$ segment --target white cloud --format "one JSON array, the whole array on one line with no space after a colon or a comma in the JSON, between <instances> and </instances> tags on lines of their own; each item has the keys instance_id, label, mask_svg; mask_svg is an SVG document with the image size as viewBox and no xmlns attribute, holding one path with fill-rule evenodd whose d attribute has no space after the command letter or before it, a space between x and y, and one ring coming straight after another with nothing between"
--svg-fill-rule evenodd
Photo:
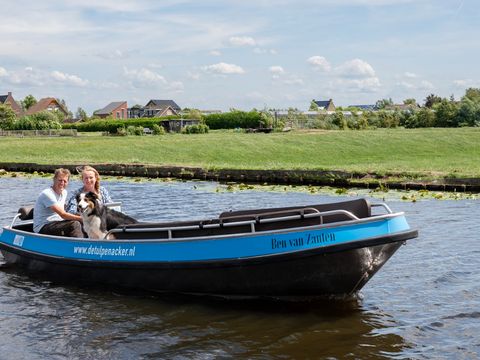
<instances>
[{"instance_id":1,"label":"white cloud","mask_svg":"<svg viewBox=\"0 0 480 360\"><path fill-rule=\"evenodd\" d=\"M72 75L58 71L55 70L50 74L53 79L58 82L81 87L87 86L89 82L86 80L82 79L76 75Z\"/></svg>"},{"instance_id":2,"label":"white cloud","mask_svg":"<svg viewBox=\"0 0 480 360\"><path fill-rule=\"evenodd\" d=\"M21 86L44 86L48 79L48 77L45 72L35 70L31 67L27 67L23 69L16 71L6 71L4 76L6 81L11 84Z\"/></svg>"},{"instance_id":3,"label":"white cloud","mask_svg":"<svg viewBox=\"0 0 480 360\"><path fill-rule=\"evenodd\" d=\"M279 66L271 66L269 67L269 71L272 75L273 80L274 79L278 79L280 76L281 75L285 73L283 67Z\"/></svg>"},{"instance_id":4,"label":"white cloud","mask_svg":"<svg viewBox=\"0 0 480 360\"><path fill-rule=\"evenodd\" d=\"M213 50L209 52L210 55L215 56L221 56L221 52L217 50Z\"/></svg>"},{"instance_id":5,"label":"white cloud","mask_svg":"<svg viewBox=\"0 0 480 360\"><path fill-rule=\"evenodd\" d=\"M256 45L256 41L251 37L244 36L242 37L234 36L229 38L229 43L234 46L254 46Z\"/></svg>"},{"instance_id":6,"label":"white cloud","mask_svg":"<svg viewBox=\"0 0 480 360\"><path fill-rule=\"evenodd\" d=\"M130 55L131 51L123 51L118 49L111 51L107 51L99 53L95 55L103 59L109 60L120 59L126 59L130 57Z\"/></svg>"},{"instance_id":7,"label":"white cloud","mask_svg":"<svg viewBox=\"0 0 480 360\"><path fill-rule=\"evenodd\" d=\"M407 78L417 78L417 75L414 73L409 72L405 72L404 75Z\"/></svg>"},{"instance_id":8,"label":"white cloud","mask_svg":"<svg viewBox=\"0 0 480 360\"><path fill-rule=\"evenodd\" d=\"M374 92L378 91L381 86L380 80L376 77L369 77L371 78L357 79L337 79L332 87L338 92L339 88L343 88L343 91L350 92Z\"/></svg>"},{"instance_id":9,"label":"white cloud","mask_svg":"<svg viewBox=\"0 0 480 360\"><path fill-rule=\"evenodd\" d=\"M181 92L183 92L184 88L184 84L180 81L173 81L168 85L168 89L178 93Z\"/></svg>"},{"instance_id":10,"label":"white cloud","mask_svg":"<svg viewBox=\"0 0 480 360\"><path fill-rule=\"evenodd\" d=\"M435 88L435 86L430 82L426 80L422 80L420 85L419 88L421 90L431 90Z\"/></svg>"},{"instance_id":11,"label":"white cloud","mask_svg":"<svg viewBox=\"0 0 480 360\"><path fill-rule=\"evenodd\" d=\"M397 85L397 86L406 90L431 90L435 88L433 84L427 80L423 80L419 83L414 83L410 81L401 81L395 84Z\"/></svg>"},{"instance_id":12,"label":"white cloud","mask_svg":"<svg viewBox=\"0 0 480 360\"><path fill-rule=\"evenodd\" d=\"M466 89L472 87L476 88L480 87L480 81L471 79L462 79L460 80L454 80L453 83L455 87L462 89Z\"/></svg>"},{"instance_id":13,"label":"white cloud","mask_svg":"<svg viewBox=\"0 0 480 360\"><path fill-rule=\"evenodd\" d=\"M277 51L274 49L268 49L256 47L253 51L257 54L266 54L277 55Z\"/></svg>"},{"instance_id":14,"label":"white cloud","mask_svg":"<svg viewBox=\"0 0 480 360\"><path fill-rule=\"evenodd\" d=\"M163 68L163 65L159 63L149 63L148 66L150 68L156 69L160 69Z\"/></svg>"},{"instance_id":15,"label":"white cloud","mask_svg":"<svg viewBox=\"0 0 480 360\"><path fill-rule=\"evenodd\" d=\"M303 79L295 75L289 75L284 81L283 79L283 83L287 84L288 85L303 85L304 83Z\"/></svg>"},{"instance_id":16,"label":"white cloud","mask_svg":"<svg viewBox=\"0 0 480 360\"><path fill-rule=\"evenodd\" d=\"M331 70L331 66L329 62L327 61L325 57L321 56L313 56L309 58L308 57L307 62L317 71L323 71L328 72Z\"/></svg>"},{"instance_id":17,"label":"white cloud","mask_svg":"<svg viewBox=\"0 0 480 360\"><path fill-rule=\"evenodd\" d=\"M201 76L200 73L196 72L188 72L187 75L187 77L193 80L199 80Z\"/></svg>"},{"instance_id":18,"label":"white cloud","mask_svg":"<svg viewBox=\"0 0 480 360\"><path fill-rule=\"evenodd\" d=\"M137 69L131 69L131 70L126 67L123 68L125 77L131 81L133 86L137 87L141 87L145 86L162 84L163 85L167 84L166 79L161 75L151 70L145 68Z\"/></svg>"},{"instance_id":19,"label":"white cloud","mask_svg":"<svg viewBox=\"0 0 480 360\"><path fill-rule=\"evenodd\" d=\"M409 82L405 81L401 81L396 84L396 85L403 88L408 90L411 89L415 89L415 85Z\"/></svg>"},{"instance_id":20,"label":"white cloud","mask_svg":"<svg viewBox=\"0 0 480 360\"><path fill-rule=\"evenodd\" d=\"M368 63L362 60L357 58L346 62L336 68L337 73L341 76L347 78L371 78L375 77L375 72L372 66Z\"/></svg>"},{"instance_id":21,"label":"white cloud","mask_svg":"<svg viewBox=\"0 0 480 360\"><path fill-rule=\"evenodd\" d=\"M220 63L204 66L203 69L206 72L220 74L244 74L245 70L241 67L237 65L220 62Z\"/></svg>"},{"instance_id":22,"label":"white cloud","mask_svg":"<svg viewBox=\"0 0 480 360\"><path fill-rule=\"evenodd\" d=\"M0 77L6 77L8 74L7 70L5 68L1 67L0 68Z\"/></svg>"}]
</instances>

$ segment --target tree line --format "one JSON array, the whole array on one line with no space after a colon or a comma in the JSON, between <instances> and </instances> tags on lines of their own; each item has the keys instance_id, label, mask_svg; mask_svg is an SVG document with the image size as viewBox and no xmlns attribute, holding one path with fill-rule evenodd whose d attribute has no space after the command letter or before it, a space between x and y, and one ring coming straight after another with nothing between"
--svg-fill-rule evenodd
<instances>
[{"instance_id":1,"label":"tree line","mask_svg":"<svg viewBox=\"0 0 480 360\"><path fill-rule=\"evenodd\" d=\"M300 124L303 128L330 129L355 129L404 127L409 128L436 127L480 127L480 88L469 88L458 102L452 97L447 99L431 94L426 97L423 106L417 104L416 99L406 99L400 107L393 104L392 99L382 99L376 102L375 110L364 111L355 107L339 108L333 113L318 111L315 116L308 116L299 110L290 108L285 116L278 117L275 111L266 109L260 110L254 109L248 112L235 109L220 114L202 115L197 109L185 109L183 118L197 119L211 129L224 129L273 128L282 129L289 126L293 127ZM57 112L43 111L32 115L17 117L9 105L0 105L0 129L7 130L33 130L56 129L71 127L76 128L80 131L111 131L118 126L118 120L97 120L89 118L80 107L76 113L83 121L74 125L63 124L63 115ZM24 110L36 103L35 98L30 95L20 102ZM143 123L149 119L142 119ZM128 119L129 122L136 119Z\"/></svg>"}]
</instances>

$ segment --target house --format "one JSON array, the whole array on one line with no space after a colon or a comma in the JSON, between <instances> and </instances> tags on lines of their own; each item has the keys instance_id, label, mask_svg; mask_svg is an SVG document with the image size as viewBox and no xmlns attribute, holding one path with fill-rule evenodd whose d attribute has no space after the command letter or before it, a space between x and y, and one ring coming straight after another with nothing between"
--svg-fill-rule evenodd
<instances>
[{"instance_id":1,"label":"house","mask_svg":"<svg viewBox=\"0 0 480 360\"><path fill-rule=\"evenodd\" d=\"M140 118L144 116L144 107L140 105L136 104L138 105L135 105L130 108L128 108L128 118Z\"/></svg>"},{"instance_id":2,"label":"house","mask_svg":"<svg viewBox=\"0 0 480 360\"><path fill-rule=\"evenodd\" d=\"M172 100L158 100L152 99L144 106L139 105L135 105L128 109L128 118L156 117L161 117L171 115L179 115L182 109Z\"/></svg>"},{"instance_id":3,"label":"house","mask_svg":"<svg viewBox=\"0 0 480 360\"><path fill-rule=\"evenodd\" d=\"M62 104L56 99L52 97L47 97L49 98L43 98L29 108L28 109L25 113L26 115L30 115L43 111L50 111L61 112L65 117L68 116L68 112Z\"/></svg>"},{"instance_id":4,"label":"house","mask_svg":"<svg viewBox=\"0 0 480 360\"><path fill-rule=\"evenodd\" d=\"M98 110L93 113L94 116L97 116L103 119L104 118L110 117L114 119L127 119L128 117L128 109L127 102L125 101L121 101L117 102L112 102L102 109Z\"/></svg>"},{"instance_id":5,"label":"house","mask_svg":"<svg viewBox=\"0 0 480 360\"><path fill-rule=\"evenodd\" d=\"M332 99L330 99L326 101L319 101L313 100L316 105L318 106L319 110L331 111L335 111L335 106Z\"/></svg>"},{"instance_id":6,"label":"house","mask_svg":"<svg viewBox=\"0 0 480 360\"><path fill-rule=\"evenodd\" d=\"M155 100L151 99L145 106L143 110L144 110L143 117L159 117L171 115L177 115L182 109L172 100Z\"/></svg>"},{"instance_id":7,"label":"house","mask_svg":"<svg viewBox=\"0 0 480 360\"><path fill-rule=\"evenodd\" d=\"M11 92L8 92L7 95L0 95L0 104L9 105L15 113L17 117L18 116L22 114L22 109L20 106L14 99Z\"/></svg>"}]
</instances>

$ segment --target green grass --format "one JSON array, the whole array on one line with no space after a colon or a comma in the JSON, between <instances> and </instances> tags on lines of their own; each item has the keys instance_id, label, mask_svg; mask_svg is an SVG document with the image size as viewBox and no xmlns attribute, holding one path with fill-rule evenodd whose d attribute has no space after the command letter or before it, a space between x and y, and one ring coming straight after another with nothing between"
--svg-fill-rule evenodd
<instances>
[{"instance_id":1,"label":"green grass","mask_svg":"<svg viewBox=\"0 0 480 360\"><path fill-rule=\"evenodd\" d=\"M133 163L181 166L192 166L210 169L264 169L341 170L361 172L422 174L439 176L480 177L480 128L460 128L454 129L386 129L355 131L327 131L260 134L248 134L218 131L200 135L169 134L164 136L122 137L88 136L82 134L75 138L10 138L0 137L0 162L31 162L45 164L64 164Z\"/></svg>"}]
</instances>

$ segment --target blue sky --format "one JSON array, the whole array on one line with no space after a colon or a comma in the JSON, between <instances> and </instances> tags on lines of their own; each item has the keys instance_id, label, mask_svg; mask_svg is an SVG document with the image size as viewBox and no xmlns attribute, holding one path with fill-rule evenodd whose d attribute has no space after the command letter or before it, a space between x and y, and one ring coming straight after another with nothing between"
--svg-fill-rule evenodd
<instances>
[{"instance_id":1,"label":"blue sky","mask_svg":"<svg viewBox=\"0 0 480 360\"><path fill-rule=\"evenodd\" d=\"M37 99L50 96L64 99L72 112L82 106L89 114L113 101L127 100L129 105L146 104L149 99L173 99L182 107L205 109L296 108L307 111L311 99L322 100L333 99L336 105L371 104L382 98L392 98L397 104L408 98L414 98L421 104L430 92L443 97L454 96L459 99L468 87L480 87L480 45L480 2L472 0L299 0L295 1L247 0L240 1L136 0L65 0L35 1L1 1L2 17L0 24L0 95L12 91L17 101L32 93Z\"/></svg>"}]
</instances>

